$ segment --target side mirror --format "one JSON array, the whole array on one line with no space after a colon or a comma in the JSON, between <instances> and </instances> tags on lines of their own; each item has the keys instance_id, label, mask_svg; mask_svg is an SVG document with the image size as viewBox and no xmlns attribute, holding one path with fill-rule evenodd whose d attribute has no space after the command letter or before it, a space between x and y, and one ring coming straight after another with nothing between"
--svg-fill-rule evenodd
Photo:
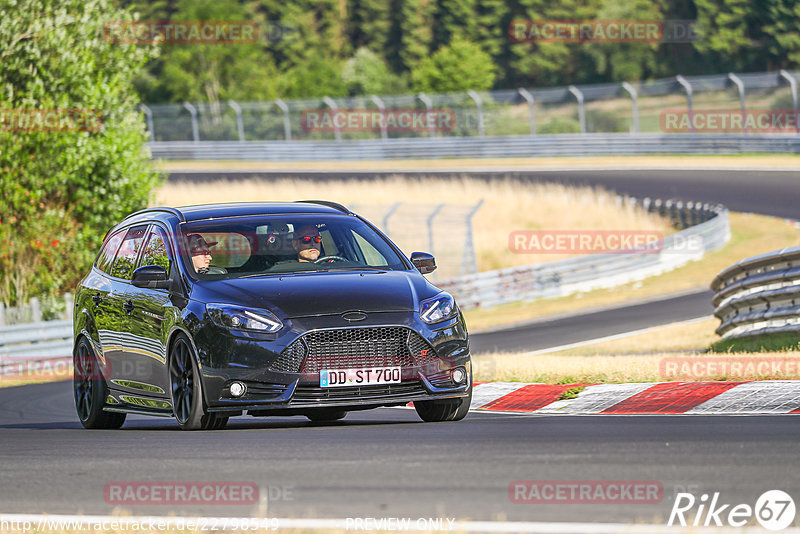
<instances>
[{"instance_id":1,"label":"side mirror","mask_svg":"<svg viewBox=\"0 0 800 534\"><path fill-rule=\"evenodd\" d=\"M428 253L422 252L413 252L410 259L413 265L418 269L421 274L427 274L432 272L436 269L436 265L434 256Z\"/></svg>"},{"instance_id":2,"label":"side mirror","mask_svg":"<svg viewBox=\"0 0 800 534\"><path fill-rule=\"evenodd\" d=\"M131 282L133 286L142 288L157 289L169 289L172 281L168 279L168 273L164 267L156 265L149 265L140 267L134 271Z\"/></svg>"}]
</instances>

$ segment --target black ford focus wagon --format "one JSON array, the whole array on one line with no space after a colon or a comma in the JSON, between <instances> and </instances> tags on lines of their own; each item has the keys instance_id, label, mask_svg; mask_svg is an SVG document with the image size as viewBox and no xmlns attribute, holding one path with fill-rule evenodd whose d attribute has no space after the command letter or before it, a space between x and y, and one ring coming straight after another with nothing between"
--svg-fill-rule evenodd
<instances>
[{"instance_id":1,"label":"black ford focus wagon","mask_svg":"<svg viewBox=\"0 0 800 534\"><path fill-rule=\"evenodd\" d=\"M303 415L316 422L343 419L348 411L412 404L423 421L457 421L466 416L472 396L472 373L466 324L454 299L421 276L436 269L433 256L415 251L409 260L381 231L342 205L321 200L280 203L217 204L176 208L153 208L134 213L108 232L94 265L77 289L74 318L74 397L78 415L85 428L120 428L128 413L175 417L182 429L222 429L231 416Z\"/></svg>"}]
</instances>

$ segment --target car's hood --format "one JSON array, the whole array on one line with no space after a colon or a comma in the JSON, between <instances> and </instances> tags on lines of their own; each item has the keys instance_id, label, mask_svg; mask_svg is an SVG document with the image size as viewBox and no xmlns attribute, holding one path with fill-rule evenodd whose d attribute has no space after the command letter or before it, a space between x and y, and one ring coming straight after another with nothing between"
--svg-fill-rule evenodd
<instances>
[{"instance_id":1,"label":"car's hood","mask_svg":"<svg viewBox=\"0 0 800 534\"><path fill-rule=\"evenodd\" d=\"M280 315L290 318L317 315L339 314L351 310L370 312L386 311L391 312L416 310L419 300L435 295L438 290L417 273L402 271L333 271L324 273L307 273L278 275L199 282L191 297L205 302L231 303L249 307L270 309Z\"/></svg>"}]
</instances>

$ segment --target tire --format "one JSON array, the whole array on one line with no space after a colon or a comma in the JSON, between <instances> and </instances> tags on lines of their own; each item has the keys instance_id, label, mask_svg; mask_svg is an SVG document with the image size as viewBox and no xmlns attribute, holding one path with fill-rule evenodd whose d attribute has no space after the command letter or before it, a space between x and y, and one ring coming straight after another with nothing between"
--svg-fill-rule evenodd
<instances>
[{"instance_id":1,"label":"tire","mask_svg":"<svg viewBox=\"0 0 800 534\"><path fill-rule=\"evenodd\" d=\"M343 419L347 415L347 411L343 410L329 409L321 409L311 412L307 412L305 415L311 422L330 422Z\"/></svg>"},{"instance_id":2,"label":"tire","mask_svg":"<svg viewBox=\"0 0 800 534\"><path fill-rule=\"evenodd\" d=\"M229 418L207 412L203 398L202 389L202 383L196 358L188 338L183 334L178 334L170 351L169 367L172 405L174 414L179 426L183 430L222 430L226 425Z\"/></svg>"},{"instance_id":3,"label":"tire","mask_svg":"<svg viewBox=\"0 0 800 534\"><path fill-rule=\"evenodd\" d=\"M91 429L119 429L124 423L127 416L123 413L107 412L103 410L108 392L107 385L102 375L91 345L85 337L81 337L76 345L73 356L73 389L76 411L80 421L84 428Z\"/></svg>"},{"instance_id":4,"label":"tire","mask_svg":"<svg viewBox=\"0 0 800 534\"><path fill-rule=\"evenodd\" d=\"M456 399L435 400L427 401L415 401L414 406L417 413L422 420L426 422L460 421L467 415L470 405L472 397L472 388L470 387L467 397Z\"/></svg>"}]
</instances>

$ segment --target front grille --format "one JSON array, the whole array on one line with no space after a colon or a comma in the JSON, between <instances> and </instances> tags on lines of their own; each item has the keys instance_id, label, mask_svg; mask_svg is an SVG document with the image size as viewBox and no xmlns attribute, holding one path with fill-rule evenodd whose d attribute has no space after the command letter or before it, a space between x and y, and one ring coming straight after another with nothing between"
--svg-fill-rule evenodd
<instances>
[{"instance_id":1,"label":"front grille","mask_svg":"<svg viewBox=\"0 0 800 534\"><path fill-rule=\"evenodd\" d=\"M270 370L280 372L294 373L298 372L303 361L307 353L307 348L305 343L301 337L285 349L280 355L270 366Z\"/></svg>"},{"instance_id":2,"label":"front grille","mask_svg":"<svg viewBox=\"0 0 800 534\"><path fill-rule=\"evenodd\" d=\"M426 393L420 381L413 381L404 383L392 384L322 388L318 387L298 386L293 396L293 401L341 400L352 399L361 399L375 397L405 396Z\"/></svg>"},{"instance_id":3,"label":"front grille","mask_svg":"<svg viewBox=\"0 0 800 534\"><path fill-rule=\"evenodd\" d=\"M348 328L317 331L306 334L289 346L281 356L289 351L299 351L296 345L305 343L306 356L299 370L308 373L315 373L325 369L346 369L380 367L402 367L406 368L437 360L435 351L420 335L405 327L366 327L362 328Z\"/></svg>"}]
</instances>

